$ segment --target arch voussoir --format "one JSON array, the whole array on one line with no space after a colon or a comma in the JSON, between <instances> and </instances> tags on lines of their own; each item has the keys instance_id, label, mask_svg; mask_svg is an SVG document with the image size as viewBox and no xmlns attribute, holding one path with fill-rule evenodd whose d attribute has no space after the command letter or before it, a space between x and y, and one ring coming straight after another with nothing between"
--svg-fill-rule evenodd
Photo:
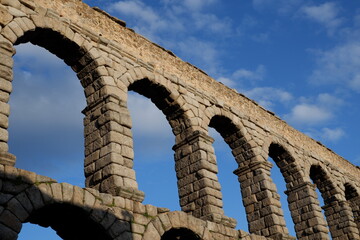
<instances>
[{"instance_id":1,"label":"arch voussoir","mask_svg":"<svg viewBox=\"0 0 360 240\"><path fill-rule=\"evenodd\" d=\"M183 212L174 211L176 212L163 213L157 216L146 226L146 230L142 238L144 240L152 239L157 240L161 240L165 234L170 231L179 231L179 236L181 236L181 229L191 232L199 237L196 239L207 240L211 240L213 239L212 235L207 226L207 222L194 217Z\"/></svg>"}]
</instances>

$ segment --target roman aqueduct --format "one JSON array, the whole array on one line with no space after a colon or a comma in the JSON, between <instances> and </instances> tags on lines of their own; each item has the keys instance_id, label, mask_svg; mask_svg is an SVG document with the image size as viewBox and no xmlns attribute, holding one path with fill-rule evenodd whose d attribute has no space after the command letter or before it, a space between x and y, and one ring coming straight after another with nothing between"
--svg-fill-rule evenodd
<instances>
[{"instance_id":1,"label":"roman aqueduct","mask_svg":"<svg viewBox=\"0 0 360 240\"><path fill-rule=\"evenodd\" d=\"M270 168L279 167L286 183L288 202L298 239L329 239L329 230L333 239L359 239L360 219L360 169L324 146L291 127L272 113L264 109L250 99L214 80L203 72L190 64L182 61L171 52L151 42L128 28L124 22L97 8L92 8L78 0L1 0L0 9L0 240L16 240L23 223L29 222L45 226L50 226L64 239L166 240L171 239L233 240L238 239L295 239L288 234L277 190L270 176ZM85 93L87 106L84 110L85 157L84 166L86 189L64 183L58 183L50 178L14 167L16 157L8 152L8 118L10 113L9 100L12 89L14 45L29 42L43 47L60 58L75 71ZM181 211L172 212L163 208L142 204L145 194L138 189L133 163L134 159L131 118L127 106L128 90L136 91L148 98L162 111L170 125L175 139L175 165ZM218 169L211 138L208 133L209 126L215 128L230 147L238 167L234 172L238 178L249 229L235 230L236 221L224 215L221 188L217 176ZM315 189L320 191L325 205L321 207ZM269 155L278 166L273 166L267 160Z\"/></svg>"}]
</instances>

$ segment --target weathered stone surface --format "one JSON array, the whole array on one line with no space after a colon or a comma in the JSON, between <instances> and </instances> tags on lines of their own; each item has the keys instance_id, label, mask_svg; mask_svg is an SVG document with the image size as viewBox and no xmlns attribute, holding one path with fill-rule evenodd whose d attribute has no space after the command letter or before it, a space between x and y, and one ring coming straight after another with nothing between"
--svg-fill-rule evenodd
<instances>
[{"instance_id":1,"label":"weathered stone surface","mask_svg":"<svg viewBox=\"0 0 360 240\"><path fill-rule=\"evenodd\" d=\"M13 19L13 15L11 13L10 14L6 8L0 7L0 25L3 26L4 26L9 23Z\"/></svg>"},{"instance_id":2,"label":"weathered stone surface","mask_svg":"<svg viewBox=\"0 0 360 240\"><path fill-rule=\"evenodd\" d=\"M0 239L14 239L28 215L41 213L41 209L51 210L52 206L70 207L74 218L79 216L79 222L88 220L99 224L103 239L158 240L171 229L187 229L204 240L217 239L233 240L242 239L293 239L288 235L278 193L270 175L271 167L279 167L287 185L288 200L298 239L327 239L329 228L333 239L359 239L360 220L359 195L360 184L356 176L360 175L360 170L325 147L292 128L273 114L259 106L253 101L215 81L194 66L183 62L168 51L138 35L128 28L120 21L97 9L92 9L81 1L43 0L1 0L0 11L0 219ZM12 91L14 42L30 42L44 47L61 58L76 72L85 92L87 105L84 111L85 159L84 166L87 188L83 189L66 183L57 184L53 179L11 167L15 162L15 157L8 152L8 118L11 112L8 103ZM183 212L175 212L149 205L143 205L144 193L139 191L133 166L134 154L131 116L127 106L129 89L135 91L151 99L167 118L174 134L175 169L178 180L180 202ZM209 126L215 128L222 136L231 149L239 168L234 172L238 177L251 234L235 230L236 221L224 215L221 188L217 178L218 164L212 145L214 140L208 134ZM315 189L317 186L327 205L323 208L327 219L323 217ZM53 226L60 232L66 231L66 227ZM277 164L273 166L267 160L269 155ZM239 186L234 186L237 194Z\"/></svg>"},{"instance_id":3,"label":"weathered stone surface","mask_svg":"<svg viewBox=\"0 0 360 240\"><path fill-rule=\"evenodd\" d=\"M9 8L8 6L8 12L14 17L23 17L27 16L24 12L20 11L20 10L10 6Z\"/></svg>"},{"instance_id":4,"label":"weathered stone surface","mask_svg":"<svg viewBox=\"0 0 360 240\"><path fill-rule=\"evenodd\" d=\"M18 10L21 6L21 3L17 0L1 0L1 4L8 6L13 6L11 7L18 8Z\"/></svg>"}]
</instances>

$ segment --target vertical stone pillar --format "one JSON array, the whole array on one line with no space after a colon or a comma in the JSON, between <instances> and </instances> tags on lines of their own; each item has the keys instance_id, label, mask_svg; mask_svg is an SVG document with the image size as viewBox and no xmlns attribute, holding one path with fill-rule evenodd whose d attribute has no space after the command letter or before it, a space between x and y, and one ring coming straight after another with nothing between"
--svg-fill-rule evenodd
<instances>
[{"instance_id":1,"label":"vertical stone pillar","mask_svg":"<svg viewBox=\"0 0 360 240\"><path fill-rule=\"evenodd\" d=\"M360 196L355 196L357 197L354 197L347 201L351 202L350 203L350 206L352 209L354 220L355 224L356 223L359 230L360 232Z\"/></svg>"},{"instance_id":2,"label":"vertical stone pillar","mask_svg":"<svg viewBox=\"0 0 360 240\"><path fill-rule=\"evenodd\" d=\"M8 152L8 119L10 112L10 107L8 103L10 95L12 90L13 70L12 72L13 65L13 61L12 57L15 53L15 49L13 47L11 42L0 36L0 164L15 166L16 157Z\"/></svg>"},{"instance_id":3,"label":"vertical stone pillar","mask_svg":"<svg viewBox=\"0 0 360 240\"><path fill-rule=\"evenodd\" d=\"M246 211L250 234L252 233L276 239L288 239L290 238L287 230L280 203L275 184L272 181L270 177L270 172L272 164L267 161L254 161L249 164L234 171L237 176L240 183L243 202Z\"/></svg>"},{"instance_id":4,"label":"vertical stone pillar","mask_svg":"<svg viewBox=\"0 0 360 240\"><path fill-rule=\"evenodd\" d=\"M203 132L195 131L180 143L176 144L173 148L175 152L176 170L178 180L178 184L180 203L183 211L190 213L194 216L202 219L224 224L231 227L236 227L236 220L228 217L224 216L221 189L217 176L218 169L213 147L212 148L213 139Z\"/></svg>"},{"instance_id":5,"label":"vertical stone pillar","mask_svg":"<svg viewBox=\"0 0 360 240\"><path fill-rule=\"evenodd\" d=\"M328 203L323 207L325 214L329 227L331 235L333 240L348 239L360 239L359 231L355 222L354 221L352 210L347 201L340 200L336 200Z\"/></svg>"},{"instance_id":6,"label":"vertical stone pillar","mask_svg":"<svg viewBox=\"0 0 360 240\"><path fill-rule=\"evenodd\" d=\"M289 207L295 226L296 235L298 240L307 239L329 239L327 224L321 211L320 203L319 203L316 192L316 185L308 182L304 182L292 187L285 192L288 197Z\"/></svg>"},{"instance_id":7,"label":"vertical stone pillar","mask_svg":"<svg viewBox=\"0 0 360 240\"><path fill-rule=\"evenodd\" d=\"M138 190L138 186L136 181L135 172L132 168L134 155L133 150L133 143L131 129L131 120L129 112L126 107L121 105L121 101L117 95L109 95L100 98L91 105L90 105L82 112L86 115L84 120L85 148L85 166L86 186L97 189L101 192L108 193L119 196L142 202L144 198L144 193Z\"/></svg>"}]
</instances>

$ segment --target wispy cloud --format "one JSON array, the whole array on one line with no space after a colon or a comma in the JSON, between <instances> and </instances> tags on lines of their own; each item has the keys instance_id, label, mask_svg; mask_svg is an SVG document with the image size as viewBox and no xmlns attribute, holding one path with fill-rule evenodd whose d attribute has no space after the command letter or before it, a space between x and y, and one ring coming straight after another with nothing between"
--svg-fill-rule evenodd
<instances>
[{"instance_id":1,"label":"wispy cloud","mask_svg":"<svg viewBox=\"0 0 360 240\"><path fill-rule=\"evenodd\" d=\"M139 0L135 0L133 1L120 1L110 4L108 7L109 12L116 14L120 14L124 19L124 17L132 19L133 25L129 27L131 27L141 34L149 38L153 41L160 41L160 38L156 35L163 31L179 31L184 27L176 21L172 21L173 25L166 16L166 11L161 12L147 5L143 2Z\"/></svg>"},{"instance_id":2,"label":"wispy cloud","mask_svg":"<svg viewBox=\"0 0 360 240\"><path fill-rule=\"evenodd\" d=\"M345 104L342 99L327 93L323 93L314 98L300 98L300 103L296 104L291 110L289 114L285 114L284 119L293 125L300 127L310 127L317 126L329 123L330 120L334 119L335 115L335 111Z\"/></svg>"},{"instance_id":3,"label":"wispy cloud","mask_svg":"<svg viewBox=\"0 0 360 240\"><path fill-rule=\"evenodd\" d=\"M193 11L199 11L203 9L205 7L213 4L219 1L217 0L185 0L183 1L182 1L184 5L185 6L189 9Z\"/></svg>"},{"instance_id":4,"label":"wispy cloud","mask_svg":"<svg viewBox=\"0 0 360 240\"><path fill-rule=\"evenodd\" d=\"M303 103L295 106L291 111L291 113L285 116L285 119L291 123L297 125L316 125L324 123L329 120L333 117L333 115L329 110L313 104L307 104Z\"/></svg>"},{"instance_id":5,"label":"wispy cloud","mask_svg":"<svg viewBox=\"0 0 360 240\"><path fill-rule=\"evenodd\" d=\"M181 42L178 42L178 49L184 54L185 54L191 63L197 63L196 65L201 68L213 75L217 72L217 68L219 65L219 60L218 58L220 54L216 49L216 47L213 42L207 41L203 41L192 37L188 37L190 38L185 39Z\"/></svg>"},{"instance_id":6,"label":"wispy cloud","mask_svg":"<svg viewBox=\"0 0 360 240\"><path fill-rule=\"evenodd\" d=\"M172 147L175 143L175 137L173 134L170 126L166 119L165 115L148 99L138 94L130 92L128 99L128 105L133 123L133 128L132 128L134 144L135 161L158 162L172 160Z\"/></svg>"},{"instance_id":7,"label":"wispy cloud","mask_svg":"<svg viewBox=\"0 0 360 240\"><path fill-rule=\"evenodd\" d=\"M339 128L332 129L328 128L323 128L322 130L322 134L321 138L330 141L335 142L339 140L340 139L345 136L345 133L343 129Z\"/></svg>"},{"instance_id":8,"label":"wispy cloud","mask_svg":"<svg viewBox=\"0 0 360 240\"><path fill-rule=\"evenodd\" d=\"M325 27L329 35L333 35L336 30L343 24L344 19L339 16L339 10L340 8L336 3L332 2L327 2L319 5L303 6L300 10L304 17L308 19L316 22L321 25Z\"/></svg>"},{"instance_id":9,"label":"wispy cloud","mask_svg":"<svg viewBox=\"0 0 360 240\"><path fill-rule=\"evenodd\" d=\"M158 24L160 20L159 16L155 12L152 8L146 5L142 2L138 0L135 0L131 1L122 1L114 3L111 6L112 9L119 12L127 15L130 16L139 18L140 20L147 21L150 23L153 22L156 24Z\"/></svg>"},{"instance_id":10,"label":"wispy cloud","mask_svg":"<svg viewBox=\"0 0 360 240\"><path fill-rule=\"evenodd\" d=\"M17 46L17 53L15 56L15 70L14 89L11 100L12 116L17 123L15 124L24 124L25 130L30 124L34 129L49 125L56 126L65 126L70 127L77 126L77 120L82 118L81 110L85 107L85 98L81 85L74 72L59 59L42 48L29 44ZM26 121L24 121L24 116L26 116Z\"/></svg>"},{"instance_id":11,"label":"wispy cloud","mask_svg":"<svg viewBox=\"0 0 360 240\"><path fill-rule=\"evenodd\" d=\"M128 96L128 105L131 115L133 122L134 129L134 133L141 138L143 137L158 136L168 136L172 136L171 128L169 124L166 119L165 115L151 102L151 100L144 97L136 93L130 92Z\"/></svg>"},{"instance_id":12,"label":"wispy cloud","mask_svg":"<svg viewBox=\"0 0 360 240\"><path fill-rule=\"evenodd\" d=\"M216 46L216 42L234 32L232 24L228 18L218 16L210 10L219 0L191 0L184 1L164 0L159 2L157 8L149 5L144 1L139 0L127 1L118 1L108 5L107 9L111 13L120 17L128 22L128 26L134 29L151 40L171 50L178 56L212 74L215 74L215 69L219 67L219 62L217 59L221 58L221 53ZM209 37L214 35L218 36L215 40L209 41Z\"/></svg>"},{"instance_id":13,"label":"wispy cloud","mask_svg":"<svg viewBox=\"0 0 360 240\"><path fill-rule=\"evenodd\" d=\"M280 103L283 104L289 104L291 100L292 101L293 97L292 94L284 90L271 87L257 87L243 93L250 98L255 100L262 106L267 109L271 110L275 105Z\"/></svg>"},{"instance_id":14,"label":"wispy cloud","mask_svg":"<svg viewBox=\"0 0 360 240\"><path fill-rule=\"evenodd\" d=\"M253 70L243 69L239 69L232 74L232 76L234 79L243 80L263 80L264 77L266 73L266 70L265 66L261 65L258 65L256 69L252 71Z\"/></svg>"},{"instance_id":15,"label":"wispy cloud","mask_svg":"<svg viewBox=\"0 0 360 240\"><path fill-rule=\"evenodd\" d=\"M242 68L237 70L228 76L222 76L216 79L220 82L232 88L234 88L238 91L244 94L248 97L257 101L260 105L269 110L275 111L274 108L278 105L288 106L292 104L293 96L290 92L280 88L270 87L260 87L262 80L266 79L266 67L260 64L253 70Z\"/></svg>"},{"instance_id":16,"label":"wispy cloud","mask_svg":"<svg viewBox=\"0 0 360 240\"><path fill-rule=\"evenodd\" d=\"M315 128L309 128L304 131L304 133L314 139L321 140L319 141L323 142L328 145L329 144L333 144L344 138L346 136L346 132L341 128L340 127L330 128L327 127L323 128L319 128L321 129Z\"/></svg>"},{"instance_id":17,"label":"wispy cloud","mask_svg":"<svg viewBox=\"0 0 360 240\"><path fill-rule=\"evenodd\" d=\"M237 70L227 76L222 75L217 78L218 81L221 82L226 85L233 88L237 88L239 91L241 88L241 92L244 92L246 88L247 89L255 86L257 82L263 80L266 75L266 68L264 65L260 64L253 70L248 69L244 68L237 69Z\"/></svg>"},{"instance_id":18,"label":"wispy cloud","mask_svg":"<svg viewBox=\"0 0 360 240\"><path fill-rule=\"evenodd\" d=\"M11 113L9 127L9 142L10 152L17 156L17 166L31 171L36 171L40 174L47 175L60 181L66 179L77 185L83 186L84 179L83 174L83 161L84 157L83 150L84 143L83 136L83 116L81 111L85 106L85 99L81 85L74 72L59 59L42 48L29 44L16 46L17 52L15 56L13 90L10 100Z\"/></svg>"},{"instance_id":19,"label":"wispy cloud","mask_svg":"<svg viewBox=\"0 0 360 240\"><path fill-rule=\"evenodd\" d=\"M237 83L233 80L229 79L231 78L224 77L220 77L216 80L218 81L229 87L233 88L237 87Z\"/></svg>"},{"instance_id":20,"label":"wispy cloud","mask_svg":"<svg viewBox=\"0 0 360 240\"><path fill-rule=\"evenodd\" d=\"M310 82L316 84L325 84L344 85L351 89L355 91L360 92L360 40L345 43L337 46L329 50L325 51L319 51L315 52L316 60L316 66L310 77Z\"/></svg>"},{"instance_id":21,"label":"wispy cloud","mask_svg":"<svg viewBox=\"0 0 360 240\"><path fill-rule=\"evenodd\" d=\"M236 71L232 73L227 76L222 76L218 77L218 81L235 88L235 87L239 88L244 86L248 86L247 89L250 86L254 86L256 82L263 80L266 75L266 67L261 64L256 67L256 69L252 70L244 68L237 69Z\"/></svg>"}]
</instances>

